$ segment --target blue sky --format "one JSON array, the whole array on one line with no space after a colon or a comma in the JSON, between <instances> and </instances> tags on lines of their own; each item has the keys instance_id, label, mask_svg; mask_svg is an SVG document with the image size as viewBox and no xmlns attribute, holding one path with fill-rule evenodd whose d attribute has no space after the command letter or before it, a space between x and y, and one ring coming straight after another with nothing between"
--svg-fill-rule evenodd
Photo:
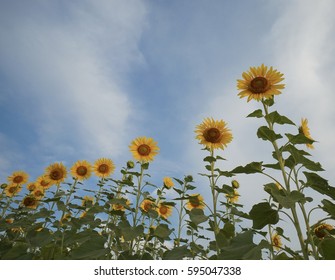
<instances>
[{"instance_id":1,"label":"blue sky","mask_svg":"<svg viewBox=\"0 0 335 280\"><path fill-rule=\"evenodd\" d=\"M208 1L200 0L142 1L138 0L60 1L1 1L0 18L0 148L0 177L2 182L14 170L26 170L34 180L50 163L62 161L69 167L78 159L93 161L100 157L111 157L119 170L131 156L128 146L135 137L142 136L154 137L161 150L151 166L152 180L158 184L164 176L182 177L192 173L202 194L207 195L208 188L197 174L204 171L202 160L205 154L194 138L194 128L206 117L224 119L233 132L234 140L221 155L228 159L224 167L228 169L251 162L270 159L271 147L256 137L256 130L263 122L244 117L261 105L256 102L247 102L237 97L236 81L250 66L269 65L284 73L286 88L277 99L276 110L298 123L303 116L308 118L312 136L319 141L312 153L315 161L320 161L326 170L323 175L333 183L335 179L335 158L330 155L335 137L334 123L335 119L333 82L335 78L335 20L331 12L335 10L335 2L331 0L271 0ZM249 205L259 202L263 193L262 184L267 182L264 178L241 176L241 203Z\"/></svg>"}]
</instances>

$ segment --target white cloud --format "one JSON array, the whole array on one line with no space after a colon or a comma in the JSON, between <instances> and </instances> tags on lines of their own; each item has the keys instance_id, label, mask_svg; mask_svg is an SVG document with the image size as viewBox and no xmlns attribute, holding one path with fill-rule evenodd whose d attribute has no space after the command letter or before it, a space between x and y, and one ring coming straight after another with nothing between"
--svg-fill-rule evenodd
<instances>
[{"instance_id":1,"label":"white cloud","mask_svg":"<svg viewBox=\"0 0 335 280\"><path fill-rule=\"evenodd\" d=\"M2 37L1 49L2 53L1 58L6 66L10 79L20 90L17 97L11 97L16 103L20 100L28 103L20 107L25 117L29 118L37 135L36 146L30 148L36 152L41 152L51 160L62 160L70 156L78 157L121 156L129 140L126 133L132 128L130 120L134 110L128 97L126 76L131 67L141 62L142 58L138 48L138 42L145 24L146 8L142 1L83 1L78 4L67 3L64 21L60 14L55 14L53 4L41 4L36 13L20 16L15 13L6 19L7 26L0 29ZM50 19L38 11L46 11L50 13Z\"/></svg>"}]
</instances>

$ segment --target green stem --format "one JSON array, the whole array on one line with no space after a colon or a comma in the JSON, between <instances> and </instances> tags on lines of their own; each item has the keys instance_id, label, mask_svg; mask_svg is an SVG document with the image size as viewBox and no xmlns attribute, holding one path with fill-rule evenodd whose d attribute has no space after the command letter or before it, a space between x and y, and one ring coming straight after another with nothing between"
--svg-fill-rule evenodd
<instances>
[{"instance_id":1,"label":"green stem","mask_svg":"<svg viewBox=\"0 0 335 280\"><path fill-rule=\"evenodd\" d=\"M139 211L139 206L141 194L143 192L141 192L143 176L144 171L143 164L141 164L140 177L139 175L138 182L137 193L136 197L136 201L135 212L133 218L133 226L135 227L137 224L137 218Z\"/></svg>"},{"instance_id":2,"label":"green stem","mask_svg":"<svg viewBox=\"0 0 335 280\"><path fill-rule=\"evenodd\" d=\"M219 230L217 218L217 197L215 189L215 176L214 169L215 165L214 161L212 161L210 167L211 165L211 174L210 183L212 196L213 206L213 210L214 228L214 232L216 244L216 248L217 254L218 256L220 252L218 244L218 236ZM212 148L211 151L211 157L214 157L214 152Z\"/></svg>"},{"instance_id":3,"label":"green stem","mask_svg":"<svg viewBox=\"0 0 335 280\"><path fill-rule=\"evenodd\" d=\"M308 253L305 246L304 239L300 225L295 205L291 207L291 209L292 214L294 223L293 223L296 230L299 241L304 259L308 259ZM287 191L290 192L290 183L288 179L287 175L285 171L285 161L282 156L282 154L280 150L276 141L276 140L272 141L271 141L280 166L281 172L284 180L285 186ZM269 114L268 111L268 106L262 101L265 113L265 119L267 123L270 130L274 131L273 126L273 124L266 118Z\"/></svg>"}]
</instances>

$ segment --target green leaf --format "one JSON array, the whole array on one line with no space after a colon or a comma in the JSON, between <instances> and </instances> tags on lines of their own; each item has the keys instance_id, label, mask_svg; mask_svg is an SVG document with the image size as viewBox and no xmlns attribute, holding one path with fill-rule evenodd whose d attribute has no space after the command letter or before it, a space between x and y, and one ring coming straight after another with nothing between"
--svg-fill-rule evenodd
<instances>
[{"instance_id":1,"label":"green leaf","mask_svg":"<svg viewBox=\"0 0 335 280\"><path fill-rule=\"evenodd\" d=\"M190 220L196 225L198 225L208 220L208 216L204 215L204 211L201 209L196 209L196 208L189 211Z\"/></svg>"},{"instance_id":2,"label":"green leaf","mask_svg":"<svg viewBox=\"0 0 335 280\"><path fill-rule=\"evenodd\" d=\"M244 166L239 166L232 170L231 173L241 173L250 174L257 173L261 173L263 169L262 168L262 162L252 162L250 163L243 167Z\"/></svg>"},{"instance_id":3,"label":"green leaf","mask_svg":"<svg viewBox=\"0 0 335 280\"><path fill-rule=\"evenodd\" d=\"M154 233L154 235L165 240L169 240L169 236L173 230L174 229L169 229L169 227L165 224L160 224L155 228Z\"/></svg>"},{"instance_id":4,"label":"green leaf","mask_svg":"<svg viewBox=\"0 0 335 280\"><path fill-rule=\"evenodd\" d=\"M3 260L11 260L26 259L27 251L29 247L28 244L21 242L15 242L15 243L12 248L7 251L1 258Z\"/></svg>"},{"instance_id":5,"label":"green leaf","mask_svg":"<svg viewBox=\"0 0 335 280\"><path fill-rule=\"evenodd\" d=\"M261 247L257 249L257 245L253 243L253 235L254 233L250 230L245 232L237 234L231 241L230 245L227 246L221 249L221 253L219 254L218 259L225 260L230 260L261 259Z\"/></svg>"},{"instance_id":6,"label":"green leaf","mask_svg":"<svg viewBox=\"0 0 335 280\"><path fill-rule=\"evenodd\" d=\"M324 259L329 260L335 260L335 239L333 238L327 238L323 239L320 245L321 253L324 257Z\"/></svg>"},{"instance_id":7,"label":"green leaf","mask_svg":"<svg viewBox=\"0 0 335 280\"><path fill-rule=\"evenodd\" d=\"M281 125L286 124L295 125L291 120L286 117L281 115L276 111L269 113L266 117L265 115L266 120L273 124L276 123Z\"/></svg>"},{"instance_id":8,"label":"green leaf","mask_svg":"<svg viewBox=\"0 0 335 280\"><path fill-rule=\"evenodd\" d=\"M308 138L304 135L305 134L300 133L296 135L292 135L292 134L287 133L285 134L290 142L290 143L295 144L313 144L315 141Z\"/></svg>"},{"instance_id":9,"label":"green leaf","mask_svg":"<svg viewBox=\"0 0 335 280\"><path fill-rule=\"evenodd\" d=\"M279 216L277 211L271 208L270 204L267 202L263 202L258 204L254 205L249 213L250 218L253 220L253 228L256 229L261 229L265 226L269 224L277 224L279 220Z\"/></svg>"},{"instance_id":10,"label":"green leaf","mask_svg":"<svg viewBox=\"0 0 335 280\"><path fill-rule=\"evenodd\" d=\"M267 140L271 142L273 142L278 139L279 139L283 137L279 134L277 134L272 130L265 126L262 126L258 129L257 134L258 138L260 138L266 141Z\"/></svg>"},{"instance_id":11,"label":"green leaf","mask_svg":"<svg viewBox=\"0 0 335 280\"><path fill-rule=\"evenodd\" d=\"M326 199L324 199L321 201L323 204L323 205L322 209L326 212L331 216L332 216L333 219L335 219L335 204L330 201Z\"/></svg>"},{"instance_id":12,"label":"green leaf","mask_svg":"<svg viewBox=\"0 0 335 280\"><path fill-rule=\"evenodd\" d=\"M258 109L256 110L247 116L248 117L254 117L259 118L263 117L263 113L261 109Z\"/></svg>"},{"instance_id":13,"label":"green leaf","mask_svg":"<svg viewBox=\"0 0 335 280\"><path fill-rule=\"evenodd\" d=\"M316 191L322 194L327 195L333 199L335 199L335 188L330 186L328 183L329 182L317 174L316 173L304 172L303 172L306 177L307 180L306 185L310 187Z\"/></svg>"},{"instance_id":14,"label":"green leaf","mask_svg":"<svg viewBox=\"0 0 335 280\"><path fill-rule=\"evenodd\" d=\"M190 251L187 247L187 245L185 245L183 246L174 248L171 250L167 250L163 255L163 260L181 260L185 258L186 257L190 257L192 256Z\"/></svg>"},{"instance_id":15,"label":"green leaf","mask_svg":"<svg viewBox=\"0 0 335 280\"><path fill-rule=\"evenodd\" d=\"M216 162L216 158L212 156L208 156L204 158L203 161L210 162L208 163Z\"/></svg>"},{"instance_id":16,"label":"green leaf","mask_svg":"<svg viewBox=\"0 0 335 280\"><path fill-rule=\"evenodd\" d=\"M106 241L106 239L98 234L99 233L92 232L91 238L87 241L82 244L77 248L72 251L71 258L74 259L90 259L88 260L104 258L108 251L104 246Z\"/></svg>"}]
</instances>

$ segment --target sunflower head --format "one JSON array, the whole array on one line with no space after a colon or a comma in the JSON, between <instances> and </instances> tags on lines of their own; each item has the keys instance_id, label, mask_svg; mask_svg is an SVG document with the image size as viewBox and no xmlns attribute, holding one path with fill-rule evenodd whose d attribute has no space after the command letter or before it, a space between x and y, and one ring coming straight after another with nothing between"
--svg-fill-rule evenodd
<instances>
[{"instance_id":1,"label":"sunflower head","mask_svg":"<svg viewBox=\"0 0 335 280\"><path fill-rule=\"evenodd\" d=\"M186 204L186 208L190 209L188 210L197 209L204 209L205 206L203 197L201 195L197 194L194 194L189 196L188 201Z\"/></svg>"},{"instance_id":2,"label":"sunflower head","mask_svg":"<svg viewBox=\"0 0 335 280\"><path fill-rule=\"evenodd\" d=\"M247 97L248 102L252 99L259 101L263 99L268 99L272 97L281 93L280 89L284 89L285 85L283 84L278 84L284 79L282 74L272 67L269 68L263 64L258 67L250 67L249 72L243 72L242 74L243 80L237 80L237 86L238 90L241 90L238 95L240 98Z\"/></svg>"},{"instance_id":3,"label":"sunflower head","mask_svg":"<svg viewBox=\"0 0 335 280\"><path fill-rule=\"evenodd\" d=\"M226 194L227 202L233 204L237 203L239 198L239 195L236 189L234 189L233 194Z\"/></svg>"},{"instance_id":4,"label":"sunflower head","mask_svg":"<svg viewBox=\"0 0 335 280\"><path fill-rule=\"evenodd\" d=\"M67 170L65 166L61 163L56 163L49 165L46 169L45 173L47 181L48 180L50 180L51 184L59 184L63 182L66 179L67 175Z\"/></svg>"},{"instance_id":5,"label":"sunflower head","mask_svg":"<svg viewBox=\"0 0 335 280\"><path fill-rule=\"evenodd\" d=\"M36 180L36 185L37 187L40 186L44 188L45 190L51 187L53 183L52 182L50 178L46 175L41 175L43 176L39 176Z\"/></svg>"},{"instance_id":6,"label":"sunflower head","mask_svg":"<svg viewBox=\"0 0 335 280\"><path fill-rule=\"evenodd\" d=\"M226 123L222 120L215 120L212 118L205 118L203 122L197 126L195 131L196 135L196 139L198 139L200 144L205 145L208 149L212 150L217 149L224 149L227 145L227 144L231 142L233 138L231 131L227 128Z\"/></svg>"},{"instance_id":7,"label":"sunflower head","mask_svg":"<svg viewBox=\"0 0 335 280\"><path fill-rule=\"evenodd\" d=\"M129 147L130 150L134 158L135 159L143 163L144 162L148 162L153 161L155 156L158 154L159 148L157 145L157 141L156 143L152 138L142 137L138 137L132 141Z\"/></svg>"},{"instance_id":8,"label":"sunflower head","mask_svg":"<svg viewBox=\"0 0 335 280\"><path fill-rule=\"evenodd\" d=\"M272 235L271 240L272 240L272 244L275 250L280 250L282 246L283 245L281 240L281 236L276 233Z\"/></svg>"},{"instance_id":9,"label":"sunflower head","mask_svg":"<svg viewBox=\"0 0 335 280\"><path fill-rule=\"evenodd\" d=\"M16 195L22 190L22 186L20 185L12 184L8 184L4 190L6 196L8 197L12 197Z\"/></svg>"},{"instance_id":10,"label":"sunflower head","mask_svg":"<svg viewBox=\"0 0 335 280\"><path fill-rule=\"evenodd\" d=\"M310 132L310 130L308 124L308 120L306 118L302 118L301 122L301 126L299 128L299 132L301 133L307 138L313 141L315 140L311 137ZM314 149L314 146L313 145L308 143L307 145L306 143L307 148L312 149Z\"/></svg>"},{"instance_id":11,"label":"sunflower head","mask_svg":"<svg viewBox=\"0 0 335 280\"><path fill-rule=\"evenodd\" d=\"M71 175L75 178L81 181L88 179L91 176L92 168L91 164L88 161L84 160L80 160L76 162L75 162L73 166L71 168Z\"/></svg>"},{"instance_id":12,"label":"sunflower head","mask_svg":"<svg viewBox=\"0 0 335 280\"><path fill-rule=\"evenodd\" d=\"M32 183L28 183L26 186L27 190L30 192L34 191L37 187L37 184L34 182L30 182Z\"/></svg>"},{"instance_id":13,"label":"sunflower head","mask_svg":"<svg viewBox=\"0 0 335 280\"><path fill-rule=\"evenodd\" d=\"M39 186L35 188L31 193L32 195L38 199L42 199L44 197L45 193L45 189L43 187Z\"/></svg>"},{"instance_id":14,"label":"sunflower head","mask_svg":"<svg viewBox=\"0 0 335 280\"><path fill-rule=\"evenodd\" d=\"M107 158L100 158L95 161L93 168L95 175L101 178L105 178L109 176L114 172L115 168L115 166L112 160Z\"/></svg>"},{"instance_id":15,"label":"sunflower head","mask_svg":"<svg viewBox=\"0 0 335 280\"><path fill-rule=\"evenodd\" d=\"M22 205L26 207L26 208L35 209L37 208L39 201L37 197L36 199L36 197L32 195L29 195L25 197L22 202Z\"/></svg>"},{"instance_id":16,"label":"sunflower head","mask_svg":"<svg viewBox=\"0 0 335 280\"><path fill-rule=\"evenodd\" d=\"M28 182L29 175L26 172L22 171L16 171L11 174L13 175L8 176L8 180L9 184L18 185L22 185Z\"/></svg>"},{"instance_id":17,"label":"sunflower head","mask_svg":"<svg viewBox=\"0 0 335 280\"><path fill-rule=\"evenodd\" d=\"M155 207L155 203L152 201L148 199L144 199L141 204L140 207L144 212L149 212L149 211L154 209Z\"/></svg>"},{"instance_id":18,"label":"sunflower head","mask_svg":"<svg viewBox=\"0 0 335 280\"><path fill-rule=\"evenodd\" d=\"M322 239L328 235L329 235L329 232L335 228L331 225L324 223L320 224L319 226L315 227L314 232L317 237L321 239Z\"/></svg>"},{"instance_id":19,"label":"sunflower head","mask_svg":"<svg viewBox=\"0 0 335 280\"><path fill-rule=\"evenodd\" d=\"M94 203L94 198L91 196L84 196L82 200L82 206L86 208L87 208L93 205Z\"/></svg>"},{"instance_id":20,"label":"sunflower head","mask_svg":"<svg viewBox=\"0 0 335 280\"><path fill-rule=\"evenodd\" d=\"M164 177L163 180L164 187L168 189L172 188L174 185L174 183L170 177Z\"/></svg>"},{"instance_id":21,"label":"sunflower head","mask_svg":"<svg viewBox=\"0 0 335 280\"><path fill-rule=\"evenodd\" d=\"M159 216L165 219L167 219L172 213L172 206L162 203L160 203L157 208L156 210Z\"/></svg>"}]
</instances>

